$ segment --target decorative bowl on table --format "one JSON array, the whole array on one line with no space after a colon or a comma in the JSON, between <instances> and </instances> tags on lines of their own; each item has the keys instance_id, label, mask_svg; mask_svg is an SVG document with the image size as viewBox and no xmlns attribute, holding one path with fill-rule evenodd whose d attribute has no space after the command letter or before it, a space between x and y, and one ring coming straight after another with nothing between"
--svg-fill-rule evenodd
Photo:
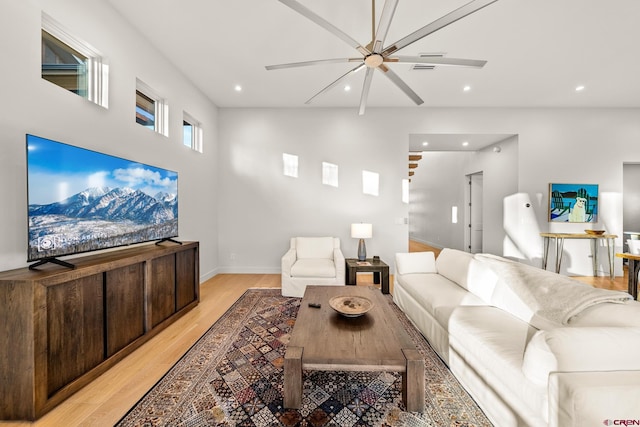
<instances>
[{"instance_id":1,"label":"decorative bowl on table","mask_svg":"<svg viewBox=\"0 0 640 427\"><path fill-rule=\"evenodd\" d=\"M590 235L601 235L605 233L605 230L590 230L588 228L585 232Z\"/></svg>"},{"instance_id":2,"label":"decorative bowl on table","mask_svg":"<svg viewBox=\"0 0 640 427\"><path fill-rule=\"evenodd\" d=\"M343 316L348 317L358 317L363 315L370 310L374 305L372 301L367 298L359 296L335 296L329 300L329 305L336 311Z\"/></svg>"}]
</instances>

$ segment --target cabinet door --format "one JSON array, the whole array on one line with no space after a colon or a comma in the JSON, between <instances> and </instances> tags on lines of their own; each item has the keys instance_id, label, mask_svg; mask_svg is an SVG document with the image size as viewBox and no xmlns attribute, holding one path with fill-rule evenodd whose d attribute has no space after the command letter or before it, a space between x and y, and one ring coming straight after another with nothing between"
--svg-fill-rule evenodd
<instances>
[{"instance_id":1,"label":"cabinet door","mask_svg":"<svg viewBox=\"0 0 640 427\"><path fill-rule=\"evenodd\" d=\"M154 327L176 312L175 286L176 270L175 255L171 254L162 257L156 258L151 261L150 285L151 301L151 319L152 327Z\"/></svg>"},{"instance_id":2,"label":"cabinet door","mask_svg":"<svg viewBox=\"0 0 640 427\"><path fill-rule=\"evenodd\" d=\"M47 339L48 343L47 364L47 391L50 396L62 387L104 361L103 279L103 274L96 274L53 286L47 288Z\"/></svg>"},{"instance_id":3,"label":"cabinet door","mask_svg":"<svg viewBox=\"0 0 640 427\"><path fill-rule=\"evenodd\" d=\"M144 334L144 267L141 263L105 272L105 282L106 338L107 358Z\"/></svg>"},{"instance_id":4,"label":"cabinet door","mask_svg":"<svg viewBox=\"0 0 640 427\"><path fill-rule=\"evenodd\" d=\"M176 253L176 307L178 311L195 300L197 297L197 291L195 260L196 253L195 250L187 250Z\"/></svg>"}]
</instances>

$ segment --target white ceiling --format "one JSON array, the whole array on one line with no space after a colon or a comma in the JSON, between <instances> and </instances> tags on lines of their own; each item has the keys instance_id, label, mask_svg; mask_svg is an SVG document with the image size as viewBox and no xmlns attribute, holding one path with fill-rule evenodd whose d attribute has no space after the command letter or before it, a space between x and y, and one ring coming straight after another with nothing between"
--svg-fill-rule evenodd
<instances>
[{"instance_id":1,"label":"white ceiling","mask_svg":"<svg viewBox=\"0 0 640 427\"><path fill-rule=\"evenodd\" d=\"M442 67L431 71L411 71L408 64L394 64L390 67L425 101L422 107L640 107L640 49L640 0L500 0L400 50L402 55L443 52L449 57L488 60L484 69ZM265 65L321 59L359 56L356 50L332 34L276 0L107 0L205 93L219 107L302 107L307 99L355 66L349 63L266 71ZM371 0L298 0L365 46L371 40ZM397 40L468 2L464 0L400 0L385 45ZM412 101L380 73L375 72L367 107L413 107ZM340 86L321 96L308 107L353 107L356 115L365 72L359 72L347 81L353 88L347 93ZM382 11L384 0L376 0L377 15ZM585 85L583 92L574 91L577 85ZM234 90L236 85L242 85L241 93ZM472 90L462 91L467 84Z\"/></svg>"},{"instance_id":2,"label":"white ceiling","mask_svg":"<svg viewBox=\"0 0 640 427\"><path fill-rule=\"evenodd\" d=\"M515 136L511 134L460 134L443 133L439 134L409 134L409 152L440 151L477 151L488 146L495 144Z\"/></svg>"}]
</instances>

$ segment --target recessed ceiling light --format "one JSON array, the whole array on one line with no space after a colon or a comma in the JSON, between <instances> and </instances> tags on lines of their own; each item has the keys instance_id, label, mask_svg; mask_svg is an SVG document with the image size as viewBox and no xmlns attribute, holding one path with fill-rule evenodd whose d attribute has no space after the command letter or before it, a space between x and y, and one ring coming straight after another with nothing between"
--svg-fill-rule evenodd
<instances>
[{"instance_id":1,"label":"recessed ceiling light","mask_svg":"<svg viewBox=\"0 0 640 427\"><path fill-rule=\"evenodd\" d=\"M462 146L466 147L467 145L468 147L469 143L468 141L464 141L462 144Z\"/></svg>"},{"instance_id":2,"label":"recessed ceiling light","mask_svg":"<svg viewBox=\"0 0 640 427\"><path fill-rule=\"evenodd\" d=\"M585 86L583 85L579 85L574 89L579 92L579 91L583 91L585 88Z\"/></svg>"},{"instance_id":3,"label":"recessed ceiling light","mask_svg":"<svg viewBox=\"0 0 640 427\"><path fill-rule=\"evenodd\" d=\"M471 86L467 85L463 87L463 91L467 92L471 90Z\"/></svg>"},{"instance_id":4,"label":"recessed ceiling light","mask_svg":"<svg viewBox=\"0 0 640 427\"><path fill-rule=\"evenodd\" d=\"M425 141L421 144L424 146L428 146L429 144L429 142L427 141Z\"/></svg>"},{"instance_id":5,"label":"recessed ceiling light","mask_svg":"<svg viewBox=\"0 0 640 427\"><path fill-rule=\"evenodd\" d=\"M349 91L351 90L351 86L347 85L344 86L344 91L348 92Z\"/></svg>"},{"instance_id":6,"label":"recessed ceiling light","mask_svg":"<svg viewBox=\"0 0 640 427\"><path fill-rule=\"evenodd\" d=\"M240 85L235 85L234 90L238 92L241 92L242 90L242 86Z\"/></svg>"}]
</instances>

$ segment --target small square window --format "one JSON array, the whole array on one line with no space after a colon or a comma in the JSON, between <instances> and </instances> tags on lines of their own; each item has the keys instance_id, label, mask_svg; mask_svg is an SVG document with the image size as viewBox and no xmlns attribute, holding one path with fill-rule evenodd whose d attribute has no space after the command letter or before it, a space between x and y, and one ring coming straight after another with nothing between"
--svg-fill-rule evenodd
<instances>
[{"instance_id":1,"label":"small square window","mask_svg":"<svg viewBox=\"0 0 640 427\"><path fill-rule=\"evenodd\" d=\"M106 108L108 107L108 66L103 58L93 47L73 36L49 16L43 13L42 18L41 41L41 78Z\"/></svg>"},{"instance_id":2,"label":"small square window","mask_svg":"<svg viewBox=\"0 0 640 427\"><path fill-rule=\"evenodd\" d=\"M363 187L363 193L375 196L379 196L379 174L374 172L366 171L362 171Z\"/></svg>"},{"instance_id":3,"label":"small square window","mask_svg":"<svg viewBox=\"0 0 640 427\"><path fill-rule=\"evenodd\" d=\"M138 79L136 81L136 97L135 114L137 123L165 136L168 136L168 106L164 100L147 85Z\"/></svg>"},{"instance_id":4,"label":"small square window","mask_svg":"<svg viewBox=\"0 0 640 427\"><path fill-rule=\"evenodd\" d=\"M283 153L283 171L284 175L297 178L298 176L298 156L285 153Z\"/></svg>"},{"instance_id":5,"label":"small square window","mask_svg":"<svg viewBox=\"0 0 640 427\"><path fill-rule=\"evenodd\" d=\"M338 166L334 164L323 162L322 165L322 183L329 186L338 187Z\"/></svg>"},{"instance_id":6,"label":"small square window","mask_svg":"<svg viewBox=\"0 0 640 427\"><path fill-rule=\"evenodd\" d=\"M192 149L201 153L203 149L202 134L202 129L200 123L191 116L185 112L183 114L183 144L188 147Z\"/></svg>"}]
</instances>

